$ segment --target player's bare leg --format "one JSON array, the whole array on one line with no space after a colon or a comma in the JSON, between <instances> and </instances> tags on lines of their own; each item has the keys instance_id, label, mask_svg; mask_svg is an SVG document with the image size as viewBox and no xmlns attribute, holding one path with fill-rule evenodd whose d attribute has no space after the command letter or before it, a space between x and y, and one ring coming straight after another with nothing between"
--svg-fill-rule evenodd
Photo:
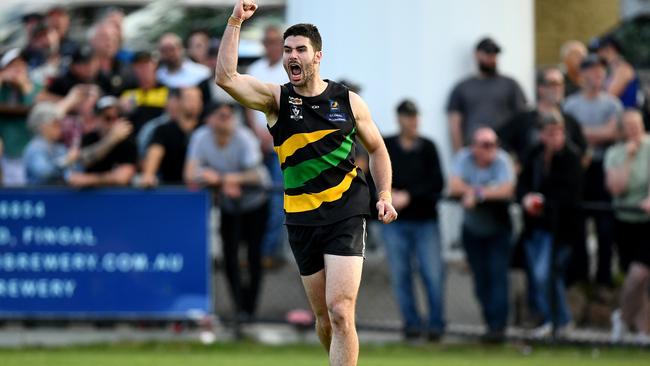
<instances>
[{"instance_id":1,"label":"player's bare leg","mask_svg":"<svg viewBox=\"0 0 650 366\"><path fill-rule=\"evenodd\" d=\"M356 301L361 278L363 258L355 256L341 256L325 255L326 300L332 331L331 345L329 354L330 358L330 365L337 366L348 366L357 365L359 349L359 343L355 323L355 313Z\"/></svg>"},{"instance_id":2,"label":"player's bare leg","mask_svg":"<svg viewBox=\"0 0 650 366\"><path fill-rule=\"evenodd\" d=\"M305 291L316 319L316 332L321 342L329 354L332 335L332 329L326 303L325 280L325 271L324 269L316 273L308 276L303 276L302 280Z\"/></svg>"}]
</instances>

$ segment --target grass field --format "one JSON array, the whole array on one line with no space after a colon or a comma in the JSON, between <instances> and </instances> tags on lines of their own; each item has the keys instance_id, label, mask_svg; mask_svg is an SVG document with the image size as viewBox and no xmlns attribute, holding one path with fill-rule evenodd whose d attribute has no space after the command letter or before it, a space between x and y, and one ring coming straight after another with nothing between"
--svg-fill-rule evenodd
<instances>
[{"instance_id":1,"label":"grass field","mask_svg":"<svg viewBox=\"0 0 650 366\"><path fill-rule=\"evenodd\" d=\"M197 344L183 343L157 343L155 344L128 344L52 349L35 348L0 350L0 365L7 366L127 366L133 365L178 366L306 366L328 365L325 353L319 347L310 345L282 346L273 347L250 343L237 343L216 344L208 347ZM531 352L522 352L522 347L512 346L492 346L454 345L450 346L428 345L409 346L405 345L370 346L363 345L359 365L374 366L409 366L424 365L447 366L482 365L493 366L526 365L555 366L607 365L612 366L641 365L650 365L650 350L628 349L558 348L533 348Z\"/></svg>"}]
</instances>

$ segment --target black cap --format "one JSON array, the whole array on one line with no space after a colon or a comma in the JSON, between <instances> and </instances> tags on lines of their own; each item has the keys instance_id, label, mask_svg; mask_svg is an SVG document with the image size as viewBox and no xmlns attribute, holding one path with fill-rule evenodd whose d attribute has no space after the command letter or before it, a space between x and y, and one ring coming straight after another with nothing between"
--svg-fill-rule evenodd
<instances>
[{"instance_id":1,"label":"black cap","mask_svg":"<svg viewBox=\"0 0 650 366\"><path fill-rule=\"evenodd\" d=\"M599 38L595 38L590 41L589 45L589 49L593 51L597 51L608 46L612 47L619 53L623 53L623 49L621 44L617 38L610 34Z\"/></svg>"},{"instance_id":2,"label":"black cap","mask_svg":"<svg viewBox=\"0 0 650 366\"><path fill-rule=\"evenodd\" d=\"M595 54L589 54L581 61L580 65L580 69L583 70L591 68L591 67L599 65L605 67L607 66L606 62L602 58Z\"/></svg>"},{"instance_id":3,"label":"black cap","mask_svg":"<svg viewBox=\"0 0 650 366\"><path fill-rule=\"evenodd\" d=\"M87 45L84 45L79 47L72 53L71 58L71 62L74 63L86 63L92 59L94 55L94 51L91 47Z\"/></svg>"},{"instance_id":4,"label":"black cap","mask_svg":"<svg viewBox=\"0 0 650 366\"><path fill-rule=\"evenodd\" d=\"M487 37L480 40L477 45L476 48L477 51L482 51L486 53L500 53L501 51L501 47L491 38Z\"/></svg>"},{"instance_id":5,"label":"black cap","mask_svg":"<svg viewBox=\"0 0 650 366\"><path fill-rule=\"evenodd\" d=\"M151 52L144 50L140 50L142 51L137 51L133 56L132 63L147 62L152 60L153 58Z\"/></svg>"},{"instance_id":6,"label":"black cap","mask_svg":"<svg viewBox=\"0 0 650 366\"><path fill-rule=\"evenodd\" d=\"M42 14L34 12L32 12L25 14L22 18L22 22L25 23L32 21L40 21L44 19L44 17Z\"/></svg>"},{"instance_id":7,"label":"black cap","mask_svg":"<svg viewBox=\"0 0 650 366\"><path fill-rule=\"evenodd\" d=\"M410 116L414 116L418 114L418 110L416 105L413 101L406 99L408 100L404 100L398 105L397 110L397 114L400 115Z\"/></svg>"}]
</instances>

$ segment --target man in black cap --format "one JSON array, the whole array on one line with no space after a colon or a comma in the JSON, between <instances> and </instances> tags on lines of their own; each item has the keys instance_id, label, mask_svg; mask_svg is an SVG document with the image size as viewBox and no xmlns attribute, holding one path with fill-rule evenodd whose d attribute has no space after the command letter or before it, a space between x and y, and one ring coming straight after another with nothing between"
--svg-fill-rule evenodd
<instances>
[{"instance_id":1,"label":"man in black cap","mask_svg":"<svg viewBox=\"0 0 650 366\"><path fill-rule=\"evenodd\" d=\"M133 123L136 135L140 131L141 127L147 122L159 116L163 113L168 100L169 88L159 83L156 74L158 63L148 51L140 51L135 53L131 66L138 85L136 85L123 91L120 96L121 104L125 113L129 116L129 120Z\"/></svg>"},{"instance_id":2,"label":"man in black cap","mask_svg":"<svg viewBox=\"0 0 650 366\"><path fill-rule=\"evenodd\" d=\"M483 38L476 46L475 57L479 73L462 81L452 90L447 107L453 147L455 152L470 142L474 131L481 126L485 126L497 129L511 116L525 107L526 103L525 97L518 83L513 79L499 74L497 68L497 58L502 49L492 38Z\"/></svg>"},{"instance_id":3,"label":"man in black cap","mask_svg":"<svg viewBox=\"0 0 650 366\"><path fill-rule=\"evenodd\" d=\"M39 100L45 100L58 101L68 94L75 85L82 84L87 84L89 89L96 83L98 72L98 62L92 48L87 46L80 47L72 54L68 71L57 78L51 80L46 89L39 96ZM98 89L95 85L94 89Z\"/></svg>"},{"instance_id":4,"label":"man in black cap","mask_svg":"<svg viewBox=\"0 0 650 366\"><path fill-rule=\"evenodd\" d=\"M581 126L588 145L588 162L584 181L589 183L584 186L584 200L591 201L609 202L611 198L605 187L605 176L603 166L603 158L608 147L619 138L619 119L624 108L618 98L611 95L603 90L604 81L606 76L606 65L604 60L597 55L593 54L587 56L582 62L580 66L583 83L581 91L570 96L563 107L565 113L574 117ZM611 212L604 211L588 213L595 220L598 242L598 263L596 273L596 281L599 285L612 286L612 270L611 266L614 218ZM584 242L574 252L574 262L570 267L569 280L587 280L589 268L585 234Z\"/></svg>"},{"instance_id":5,"label":"man in black cap","mask_svg":"<svg viewBox=\"0 0 650 366\"><path fill-rule=\"evenodd\" d=\"M437 216L437 197L441 194L444 184L443 176L436 146L433 141L421 136L418 130L419 119L416 105L411 100L404 100L397 107L397 117L400 129L399 134L385 139L387 149L394 167L392 196L394 206L400 216L400 220L389 225L382 226L384 240L394 293L402 315L404 336L408 339L417 338L424 331L429 340L436 341L443 334L445 326L443 306L444 282L444 272ZM422 316L418 310L414 287L414 271L416 267L425 289L428 319L423 321Z\"/></svg>"}]
</instances>

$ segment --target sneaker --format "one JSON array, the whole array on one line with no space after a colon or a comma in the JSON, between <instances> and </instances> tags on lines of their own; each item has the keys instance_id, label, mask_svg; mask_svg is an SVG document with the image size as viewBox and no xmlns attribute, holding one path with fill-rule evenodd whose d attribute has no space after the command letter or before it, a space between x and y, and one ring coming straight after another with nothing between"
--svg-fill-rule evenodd
<instances>
[{"instance_id":1,"label":"sneaker","mask_svg":"<svg viewBox=\"0 0 650 366\"><path fill-rule=\"evenodd\" d=\"M558 337L565 338L569 338L572 332L576 329L575 324L572 320L566 324L558 327L556 331L556 336Z\"/></svg>"},{"instance_id":2,"label":"sneaker","mask_svg":"<svg viewBox=\"0 0 650 366\"><path fill-rule=\"evenodd\" d=\"M553 326L551 322L547 322L532 330L531 334L533 338L547 338L551 336L553 330Z\"/></svg>"},{"instance_id":3,"label":"sneaker","mask_svg":"<svg viewBox=\"0 0 650 366\"><path fill-rule=\"evenodd\" d=\"M611 319L611 341L617 343L622 341L624 335L628 333L628 330L622 318L622 313L620 309L616 309L616 310L612 312Z\"/></svg>"}]
</instances>

